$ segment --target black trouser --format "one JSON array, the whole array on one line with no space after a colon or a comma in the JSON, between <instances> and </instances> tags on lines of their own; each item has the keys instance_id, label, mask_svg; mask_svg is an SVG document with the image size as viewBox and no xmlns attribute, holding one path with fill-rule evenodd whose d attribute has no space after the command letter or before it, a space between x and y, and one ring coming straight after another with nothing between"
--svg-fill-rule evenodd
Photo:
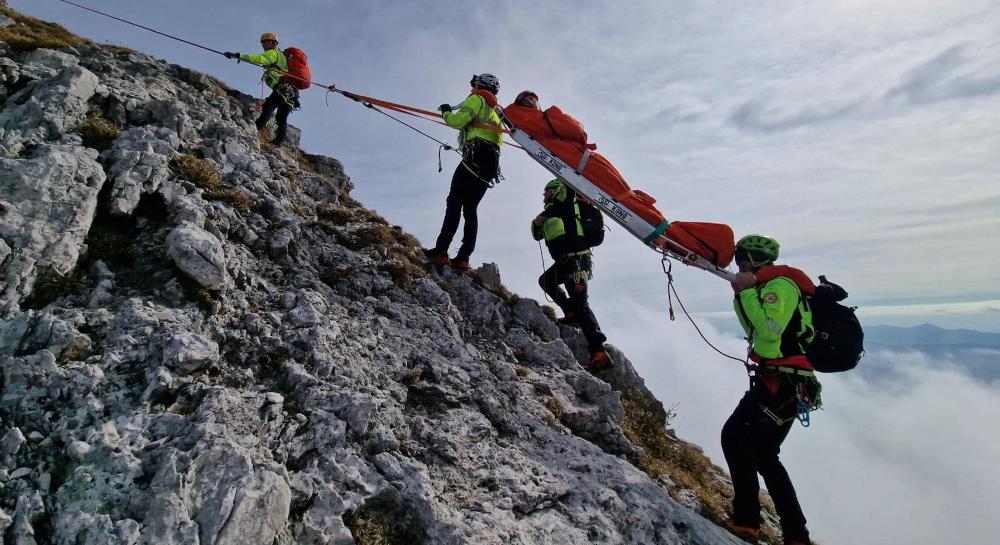
<instances>
[{"instance_id":1,"label":"black trouser","mask_svg":"<svg viewBox=\"0 0 1000 545\"><path fill-rule=\"evenodd\" d=\"M811 377L780 373L757 380L745 394L722 429L722 446L732 480L734 490L733 509L733 521L738 525L759 528L761 523L758 472L762 477L780 518L783 534L786 539L797 539L810 543L804 516L788 473L779 459L780 447L794 423L797 402L796 393L799 384L803 385L810 399L815 399L820 385ZM780 420L791 419L780 424L764 413L762 406L769 408ZM778 383L773 395L764 382Z\"/></svg>"},{"instance_id":2,"label":"black trouser","mask_svg":"<svg viewBox=\"0 0 1000 545\"><path fill-rule=\"evenodd\" d=\"M297 92L289 84L279 83L272 92L265 100L262 106L262 110L256 121L256 126L258 130L264 128L271 118L277 112L276 122L277 128L273 142L279 144L283 142L287 133L287 118L297 103ZM289 89L284 88L287 85Z\"/></svg>"},{"instance_id":3,"label":"black trouser","mask_svg":"<svg viewBox=\"0 0 1000 545\"><path fill-rule=\"evenodd\" d=\"M590 352L592 354L603 349L603 343L608 339L602 332L595 316L588 304L587 283L585 279L579 282L573 280L573 275L581 270L590 271L590 256L574 256L559 259L540 276L538 280L540 286L543 290L565 314L572 313L578 318Z\"/></svg>"},{"instance_id":4,"label":"black trouser","mask_svg":"<svg viewBox=\"0 0 1000 545\"><path fill-rule=\"evenodd\" d=\"M453 175L449 193L446 200L446 210L441 230L434 249L445 255L459 226L460 219L464 217L464 226L462 243L455 258L461 260L468 260L475 249L478 229L478 219L477 208L492 181L497 177L499 156L498 146L477 139L469 143L464 150L463 159L457 167Z\"/></svg>"}]
</instances>

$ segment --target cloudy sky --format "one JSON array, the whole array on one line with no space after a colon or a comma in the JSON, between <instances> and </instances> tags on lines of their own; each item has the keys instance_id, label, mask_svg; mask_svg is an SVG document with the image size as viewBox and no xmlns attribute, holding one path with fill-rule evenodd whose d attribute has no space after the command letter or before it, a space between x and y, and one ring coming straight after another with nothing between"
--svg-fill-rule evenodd
<instances>
[{"instance_id":1,"label":"cloudy sky","mask_svg":"<svg viewBox=\"0 0 1000 545\"><path fill-rule=\"evenodd\" d=\"M222 50L255 51L260 32L272 31L309 53L315 78L345 89L430 109L465 98L471 74L489 71L500 76L502 105L524 88L537 91L544 105L556 104L585 123L591 138L634 185L655 197L668 219L729 223L738 234L763 231L782 241L783 261L844 284L866 323L950 326L1000 332L1000 33L1000 6L993 0L934 1L864 0L809 2L515 1L489 3L298 0L278 3L255 0L189 1L80 0L86 4ZM828 377L827 406L811 429L794 431L784 451L817 538L824 543L984 542L1000 528L983 506L996 505L1000 479L989 461L999 458L993 429L1000 412L996 385L977 383L917 354L868 354L899 365L899 384L866 384L850 377ZM718 457L718 430L739 395L744 378L700 342L688 323L667 321L665 283L657 255L616 227L597 251L592 304L611 340L627 352L667 404L680 402L677 429ZM437 144L341 97L308 90L291 122L303 129L306 150L342 159L361 200L430 245L437 233L455 157L446 155L444 171L437 173ZM544 265L526 226L537 212L547 172L518 150L507 147L501 162L506 181L489 192L480 210L480 240L473 262L495 261L512 291L542 299L534 280ZM128 46L214 75L248 93L259 94L256 69L79 10L53 0L10 0L15 9L62 24L94 40ZM678 290L690 310L707 317L728 311L731 293L726 283L699 271L677 267ZM741 341L706 324L711 338L734 353L742 352ZM454 133L428 123L419 126L441 139L454 139Z\"/></svg>"}]
</instances>

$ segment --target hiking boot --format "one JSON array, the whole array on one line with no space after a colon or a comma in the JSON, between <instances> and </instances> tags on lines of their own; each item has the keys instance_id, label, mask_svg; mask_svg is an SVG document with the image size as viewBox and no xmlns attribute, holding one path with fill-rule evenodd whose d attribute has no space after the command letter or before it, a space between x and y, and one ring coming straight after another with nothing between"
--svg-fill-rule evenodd
<instances>
[{"instance_id":1,"label":"hiking boot","mask_svg":"<svg viewBox=\"0 0 1000 545\"><path fill-rule=\"evenodd\" d=\"M446 252L435 249L424 249L423 252L432 265L439 266L448 265L450 262Z\"/></svg>"},{"instance_id":2,"label":"hiking boot","mask_svg":"<svg viewBox=\"0 0 1000 545\"><path fill-rule=\"evenodd\" d=\"M571 312L567 312L564 317L558 319L557 322L559 324L565 325L573 327L580 327L581 323L575 313Z\"/></svg>"},{"instance_id":3,"label":"hiking boot","mask_svg":"<svg viewBox=\"0 0 1000 545\"><path fill-rule=\"evenodd\" d=\"M601 350L593 353L589 362L585 365L585 369L590 372L596 372L605 370L613 366L613 363L611 359L605 351Z\"/></svg>"},{"instance_id":4,"label":"hiking boot","mask_svg":"<svg viewBox=\"0 0 1000 545\"><path fill-rule=\"evenodd\" d=\"M759 529L751 527L738 525L730 519L723 520L722 526L733 535L739 538L754 544L758 544L759 534Z\"/></svg>"},{"instance_id":5,"label":"hiking boot","mask_svg":"<svg viewBox=\"0 0 1000 545\"><path fill-rule=\"evenodd\" d=\"M785 538L783 541L783 545L811 545L811 541L805 541L793 538Z\"/></svg>"},{"instance_id":6,"label":"hiking boot","mask_svg":"<svg viewBox=\"0 0 1000 545\"><path fill-rule=\"evenodd\" d=\"M466 271L470 270L470 265L468 259L464 259L456 257L456 258L450 260L450 264L452 268L462 271Z\"/></svg>"}]
</instances>

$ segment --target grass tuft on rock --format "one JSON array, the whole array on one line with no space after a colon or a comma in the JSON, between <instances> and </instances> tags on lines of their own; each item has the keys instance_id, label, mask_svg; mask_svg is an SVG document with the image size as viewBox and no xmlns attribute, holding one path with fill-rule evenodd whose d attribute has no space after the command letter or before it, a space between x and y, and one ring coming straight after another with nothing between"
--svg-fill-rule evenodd
<instances>
[{"instance_id":1,"label":"grass tuft on rock","mask_svg":"<svg viewBox=\"0 0 1000 545\"><path fill-rule=\"evenodd\" d=\"M407 259L391 259L380 264L380 269L386 272L390 277L395 285L404 289L411 287L413 281L418 278L425 278L429 276L429 272Z\"/></svg>"},{"instance_id":2,"label":"grass tuft on rock","mask_svg":"<svg viewBox=\"0 0 1000 545\"><path fill-rule=\"evenodd\" d=\"M413 533L400 528L395 525L386 517L379 515L371 515L359 514L346 521L357 545L420 545L424 540L419 536L413 535Z\"/></svg>"},{"instance_id":3,"label":"grass tuft on rock","mask_svg":"<svg viewBox=\"0 0 1000 545\"><path fill-rule=\"evenodd\" d=\"M227 202L236 210L244 214L249 211L253 204L253 198L242 191L223 185L218 167L210 161L190 155L182 155L172 160L171 165L175 172L181 177L202 189L204 198L210 200L218 200Z\"/></svg>"},{"instance_id":4,"label":"grass tuft on rock","mask_svg":"<svg viewBox=\"0 0 1000 545\"><path fill-rule=\"evenodd\" d=\"M111 148L113 143L122 132L122 128L118 125L103 118L91 112L86 119L77 130L83 141L83 145L101 152Z\"/></svg>"},{"instance_id":5,"label":"grass tuft on rock","mask_svg":"<svg viewBox=\"0 0 1000 545\"><path fill-rule=\"evenodd\" d=\"M65 295L81 295L94 286L89 278L72 271L64 275L53 269L47 269L40 273L36 280L31 293L23 302L21 306L25 309L40 310Z\"/></svg>"},{"instance_id":6,"label":"grass tuft on rock","mask_svg":"<svg viewBox=\"0 0 1000 545\"><path fill-rule=\"evenodd\" d=\"M694 493L698 501L700 514L717 523L727 518L728 500L733 495L731 485L721 477L725 474L723 470L714 465L700 449L671 435L667 430L668 413L659 401L634 389L628 389L621 398L624 411L623 431L630 441L643 449L645 454L633 458L631 462L655 481L664 477L675 485L668 490L675 499L680 499L676 494L684 490L689 490Z\"/></svg>"},{"instance_id":7,"label":"grass tuft on rock","mask_svg":"<svg viewBox=\"0 0 1000 545\"><path fill-rule=\"evenodd\" d=\"M0 41L6 42L14 51L29 51L41 48L56 49L79 45L91 44L92 42L71 33L62 26L23 15L8 7L0 7L0 13L14 20L16 24L0 29Z\"/></svg>"}]
</instances>

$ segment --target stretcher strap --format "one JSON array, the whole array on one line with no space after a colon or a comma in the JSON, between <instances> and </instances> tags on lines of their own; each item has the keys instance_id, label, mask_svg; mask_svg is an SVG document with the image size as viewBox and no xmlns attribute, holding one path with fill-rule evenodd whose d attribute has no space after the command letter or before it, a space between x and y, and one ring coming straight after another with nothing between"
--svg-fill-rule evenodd
<instances>
[{"instance_id":1,"label":"stretcher strap","mask_svg":"<svg viewBox=\"0 0 1000 545\"><path fill-rule=\"evenodd\" d=\"M578 165L575 172L579 175L582 175L586 165L588 162L591 155L591 149L587 148L584 152Z\"/></svg>"},{"instance_id":2,"label":"stretcher strap","mask_svg":"<svg viewBox=\"0 0 1000 545\"><path fill-rule=\"evenodd\" d=\"M649 235L642 241L646 244L649 244L663 234L670 224L670 221L665 221L660 225Z\"/></svg>"}]
</instances>

